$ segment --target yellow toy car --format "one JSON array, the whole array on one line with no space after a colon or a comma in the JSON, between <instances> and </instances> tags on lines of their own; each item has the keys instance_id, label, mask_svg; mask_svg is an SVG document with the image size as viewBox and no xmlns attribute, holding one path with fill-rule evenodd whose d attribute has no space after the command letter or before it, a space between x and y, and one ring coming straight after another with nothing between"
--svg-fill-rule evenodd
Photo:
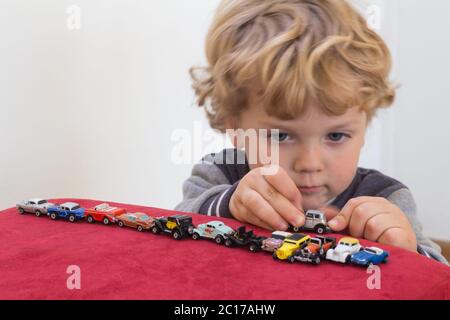
<instances>
[{"instance_id":1,"label":"yellow toy car","mask_svg":"<svg viewBox=\"0 0 450 320\"><path fill-rule=\"evenodd\" d=\"M287 260L291 256L299 249L300 249L308 243L311 238L309 235L299 233L295 233L290 236L284 239L283 243L280 248L279 248L274 252L273 257L274 259Z\"/></svg>"}]
</instances>

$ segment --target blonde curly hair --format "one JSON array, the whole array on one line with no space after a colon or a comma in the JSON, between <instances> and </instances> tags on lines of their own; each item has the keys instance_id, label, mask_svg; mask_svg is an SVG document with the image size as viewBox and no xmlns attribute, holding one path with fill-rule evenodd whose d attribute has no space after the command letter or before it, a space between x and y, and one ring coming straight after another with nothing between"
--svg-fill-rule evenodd
<instances>
[{"instance_id":1,"label":"blonde curly hair","mask_svg":"<svg viewBox=\"0 0 450 320\"><path fill-rule=\"evenodd\" d=\"M340 115L356 105L366 112L370 121L378 108L391 105L396 93L388 78L391 67L391 58L389 50L379 35L368 27L363 17L345 0L223 0L218 8L206 40L207 67L191 67L190 72L199 107L204 107L211 127L224 132L228 118L238 116L247 106L250 90L257 90L262 106L269 115L284 119L294 119L304 112L306 99L313 99L327 115Z\"/></svg>"}]
</instances>

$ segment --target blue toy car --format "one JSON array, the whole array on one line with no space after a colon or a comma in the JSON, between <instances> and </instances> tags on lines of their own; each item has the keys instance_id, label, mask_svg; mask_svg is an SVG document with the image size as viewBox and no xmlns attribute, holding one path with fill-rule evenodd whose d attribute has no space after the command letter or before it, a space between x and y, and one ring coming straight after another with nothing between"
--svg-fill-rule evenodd
<instances>
[{"instance_id":1,"label":"blue toy car","mask_svg":"<svg viewBox=\"0 0 450 320\"><path fill-rule=\"evenodd\" d=\"M227 235L231 234L234 230L226 225L220 221L212 221L204 224L200 224L193 230L192 237L195 240L201 237L207 238L214 239L217 244L222 244L225 240Z\"/></svg>"},{"instance_id":2,"label":"blue toy car","mask_svg":"<svg viewBox=\"0 0 450 320\"><path fill-rule=\"evenodd\" d=\"M48 214L52 220L56 220L58 218L62 218L67 219L71 222L76 222L74 221L80 220L84 218L84 215L85 209L80 207L79 204L71 202L67 202L60 205L56 205L52 206L47 209Z\"/></svg>"},{"instance_id":3,"label":"blue toy car","mask_svg":"<svg viewBox=\"0 0 450 320\"><path fill-rule=\"evenodd\" d=\"M374 265L382 263L386 263L388 258L389 254L388 252L376 247L368 247L356 253L354 253L351 257L351 262L354 264L360 265L368 267L372 265Z\"/></svg>"}]
</instances>

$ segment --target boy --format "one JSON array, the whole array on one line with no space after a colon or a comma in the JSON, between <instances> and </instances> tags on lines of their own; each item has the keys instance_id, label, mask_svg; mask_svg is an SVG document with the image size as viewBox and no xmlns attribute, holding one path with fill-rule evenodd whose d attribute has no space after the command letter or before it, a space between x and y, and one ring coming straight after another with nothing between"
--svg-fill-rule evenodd
<instances>
[{"instance_id":1,"label":"boy","mask_svg":"<svg viewBox=\"0 0 450 320\"><path fill-rule=\"evenodd\" d=\"M278 163L268 165L259 159L251 163L255 150L251 148L242 149L238 134L232 141L236 148L207 156L193 168L192 175L183 185L184 200L174 209L182 211L196 212L213 216L230 217L268 229L286 230L288 225L299 226L304 224L304 212L309 209L321 209L326 212L331 230L340 231L347 229L350 235L396 246L431 257L446 264L438 246L423 235L411 192L400 182L377 171L357 167L361 149L364 144L366 129L378 109L392 104L395 93L388 79L391 62L390 53L382 39L367 26L363 18L344 0L223 0L219 7L207 38L206 50L209 67L190 70L199 105L204 107L212 127L223 132L227 129L267 130L268 134L255 136L258 141L277 146ZM273 174L265 174L266 169L275 169Z\"/></svg>"}]
</instances>

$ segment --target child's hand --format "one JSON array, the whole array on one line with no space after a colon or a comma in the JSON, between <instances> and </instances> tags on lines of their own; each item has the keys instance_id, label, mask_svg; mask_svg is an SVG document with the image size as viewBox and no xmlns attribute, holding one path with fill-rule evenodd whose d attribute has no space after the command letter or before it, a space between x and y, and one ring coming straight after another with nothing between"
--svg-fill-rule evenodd
<instances>
[{"instance_id":1,"label":"child's hand","mask_svg":"<svg viewBox=\"0 0 450 320\"><path fill-rule=\"evenodd\" d=\"M285 230L288 228L288 223L294 226L300 226L304 224L304 216L302 208L302 199L301 194L296 185L283 169L279 166L277 173L272 175L263 175L260 167L252 170L243 177L231 198L229 206L231 214L238 220L256 225L266 229Z\"/></svg>"},{"instance_id":2,"label":"child's hand","mask_svg":"<svg viewBox=\"0 0 450 320\"><path fill-rule=\"evenodd\" d=\"M350 235L359 238L364 238L369 240L399 247L415 252L417 252L417 242L415 234L410 223L401 209L384 198L364 196L352 199L348 201L339 214L329 221L330 228L335 231L340 231L348 227Z\"/></svg>"}]
</instances>

